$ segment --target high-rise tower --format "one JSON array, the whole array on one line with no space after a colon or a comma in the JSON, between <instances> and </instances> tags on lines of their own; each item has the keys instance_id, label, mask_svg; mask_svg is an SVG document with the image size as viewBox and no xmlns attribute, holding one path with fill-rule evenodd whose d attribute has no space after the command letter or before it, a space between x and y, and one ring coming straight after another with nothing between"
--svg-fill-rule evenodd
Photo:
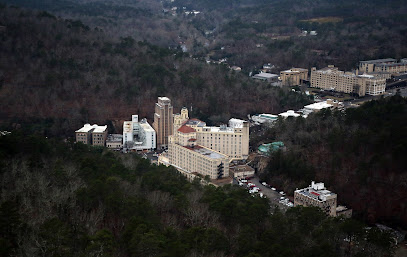
<instances>
[{"instance_id":1,"label":"high-rise tower","mask_svg":"<svg viewBox=\"0 0 407 257\"><path fill-rule=\"evenodd\" d=\"M173 134L173 108L171 104L171 100L166 97L158 97L158 101L155 106L155 110L153 128L155 129L157 137L157 149L163 149L168 148L168 136Z\"/></svg>"}]
</instances>

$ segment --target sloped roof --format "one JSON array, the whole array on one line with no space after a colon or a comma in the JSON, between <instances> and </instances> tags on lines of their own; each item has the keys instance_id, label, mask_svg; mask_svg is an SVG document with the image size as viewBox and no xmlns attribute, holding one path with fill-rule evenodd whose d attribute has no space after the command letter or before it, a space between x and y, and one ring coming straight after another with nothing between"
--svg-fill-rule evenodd
<instances>
[{"instance_id":1,"label":"sloped roof","mask_svg":"<svg viewBox=\"0 0 407 257\"><path fill-rule=\"evenodd\" d=\"M197 131L195 129L185 125L184 125L178 129L179 132L184 133L192 133Z\"/></svg>"}]
</instances>

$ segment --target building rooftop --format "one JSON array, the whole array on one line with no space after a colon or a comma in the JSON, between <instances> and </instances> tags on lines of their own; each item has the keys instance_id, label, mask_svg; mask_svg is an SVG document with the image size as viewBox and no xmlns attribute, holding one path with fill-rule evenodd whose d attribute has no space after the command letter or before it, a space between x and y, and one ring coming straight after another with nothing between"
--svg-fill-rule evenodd
<instances>
[{"instance_id":1,"label":"building rooftop","mask_svg":"<svg viewBox=\"0 0 407 257\"><path fill-rule=\"evenodd\" d=\"M388 58L384 59L380 59L372 60L360 61L360 63L371 63L373 64L378 63L391 62L395 62L398 60L391 58Z\"/></svg>"},{"instance_id":2,"label":"building rooftop","mask_svg":"<svg viewBox=\"0 0 407 257\"><path fill-rule=\"evenodd\" d=\"M141 123L139 123L139 125L142 129L143 128L144 131L153 132L155 131L151 126L149 123L145 122Z\"/></svg>"},{"instance_id":3,"label":"building rooftop","mask_svg":"<svg viewBox=\"0 0 407 257\"><path fill-rule=\"evenodd\" d=\"M199 145L195 145L194 147L187 146L183 146L186 148L190 150L205 156L206 157L213 159L220 159L227 158L227 156L213 150L203 147Z\"/></svg>"},{"instance_id":4,"label":"building rooftop","mask_svg":"<svg viewBox=\"0 0 407 257\"><path fill-rule=\"evenodd\" d=\"M247 121L243 120L234 118L231 118L229 121L229 127L234 128L243 128L243 124Z\"/></svg>"},{"instance_id":5,"label":"building rooftop","mask_svg":"<svg viewBox=\"0 0 407 257\"><path fill-rule=\"evenodd\" d=\"M178 130L179 132L184 133L192 133L197 131L193 128L186 125L181 126Z\"/></svg>"},{"instance_id":6,"label":"building rooftop","mask_svg":"<svg viewBox=\"0 0 407 257\"><path fill-rule=\"evenodd\" d=\"M314 103L309 105L304 106L304 108L314 110L320 110L326 108L330 108L334 106L332 104L328 104L327 101L323 101L323 102Z\"/></svg>"},{"instance_id":7,"label":"building rooftop","mask_svg":"<svg viewBox=\"0 0 407 257\"><path fill-rule=\"evenodd\" d=\"M109 134L106 141L109 142L122 142L123 138L123 135L121 134Z\"/></svg>"},{"instance_id":8,"label":"building rooftop","mask_svg":"<svg viewBox=\"0 0 407 257\"><path fill-rule=\"evenodd\" d=\"M299 68L290 68L292 69L282 71L282 72L287 73L297 73L301 72L308 71L307 69Z\"/></svg>"},{"instance_id":9,"label":"building rooftop","mask_svg":"<svg viewBox=\"0 0 407 257\"><path fill-rule=\"evenodd\" d=\"M95 128L93 132L96 133L102 133L106 131L107 129L107 125L101 126L96 125L96 127L94 124Z\"/></svg>"},{"instance_id":10,"label":"building rooftop","mask_svg":"<svg viewBox=\"0 0 407 257\"><path fill-rule=\"evenodd\" d=\"M195 126L202 127L206 126L206 123L198 119L194 118L193 118L191 119L190 119L183 124L186 125L190 125Z\"/></svg>"},{"instance_id":11,"label":"building rooftop","mask_svg":"<svg viewBox=\"0 0 407 257\"><path fill-rule=\"evenodd\" d=\"M272 78L276 78L279 76L276 74L274 74L261 72L261 73L255 75L252 77L259 78L263 78L267 79Z\"/></svg>"},{"instance_id":12,"label":"building rooftop","mask_svg":"<svg viewBox=\"0 0 407 257\"><path fill-rule=\"evenodd\" d=\"M401 62L399 63L380 63L375 66L380 67L390 67L401 66L405 66L406 64L405 62Z\"/></svg>"},{"instance_id":13,"label":"building rooftop","mask_svg":"<svg viewBox=\"0 0 407 257\"><path fill-rule=\"evenodd\" d=\"M310 186L309 184L309 187L303 189L299 189L294 192L307 196L315 200L322 201L320 202L327 200L328 198L332 198L336 196L336 194L330 191L325 188L324 183L315 183L313 180Z\"/></svg>"},{"instance_id":14,"label":"building rooftop","mask_svg":"<svg viewBox=\"0 0 407 257\"><path fill-rule=\"evenodd\" d=\"M298 117L301 115L297 113L296 114L294 110L289 110L286 112L284 112L277 115L281 116L285 118L290 117Z\"/></svg>"},{"instance_id":15,"label":"building rooftop","mask_svg":"<svg viewBox=\"0 0 407 257\"><path fill-rule=\"evenodd\" d=\"M159 100L164 101L169 101L171 100L167 97L158 97Z\"/></svg>"},{"instance_id":16,"label":"building rooftop","mask_svg":"<svg viewBox=\"0 0 407 257\"><path fill-rule=\"evenodd\" d=\"M101 126L96 125L98 124L91 125L89 124L85 124L82 128L76 131L77 132L82 133L86 133L91 131L93 132L100 133L105 132L106 128L107 130L107 125Z\"/></svg>"}]
</instances>

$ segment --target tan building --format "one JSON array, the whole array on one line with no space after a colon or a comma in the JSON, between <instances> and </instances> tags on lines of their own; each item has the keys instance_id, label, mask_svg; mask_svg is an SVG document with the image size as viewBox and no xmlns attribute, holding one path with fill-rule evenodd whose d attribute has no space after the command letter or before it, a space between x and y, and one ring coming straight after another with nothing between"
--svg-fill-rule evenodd
<instances>
[{"instance_id":1,"label":"tan building","mask_svg":"<svg viewBox=\"0 0 407 257\"><path fill-rule=\"evenodd\" d=\"M76 142L80 142L86 144L91 144L95 146L105 146L105 144L107 136L107 125L102 126L98 126L97 124L92 125L88 124L85 124L82 128L76 131Z\"/></svg>"},{"instance_id":2,"label":"tan building","mask_svg":"<svg viewBox=\"0 0 407 257\"><path fill-rule=\"evenodd\" d=\"M157 139L156 144L157 144L157 148L162 149L168 147L168 136L173 135L173 108L171 104L171 100L166 97L158 97L158 101L155 106L155 111L154 118L153 127L156 132Z\"/></svg>"},{"instance_id":3,"label":"tan building","mask_svg":"<svg viewBox=\"0 0 407 257\"><path fill-rule=\"evenodd\" d=\"M320 70L312 69L310 82L312 87L319 88L327 90L331 90L339 92L350 93L355 93L359 95L359 96L363 96L367 94L372 95L379 95L385 93L386 83L386 79L382 77L377 77L373 75L365 75L367 74L360 75L350 72L339 71L338 68L331 65L329 66Z\"/></svg>"},{"instance_id":4,"label":"tan building","mask_svg":"<svg viewBox=\"0 0 407 257\"><path fill-rule=\"evenodd\" d=\"M290 86L301 85L302 81L304 80L308 80L308 69L298 68L291 68L291 69L283 71L280 72L280 79L282 83L283 86Z\"/></svg>"},{"instance_id":5,"label":"tan building","mask_svg":"<svg viewBox=\"0 0 407 257\"><path fill-rule=\"evenodd\" d=\"M196 141L196 137L197 131L193 128L184 125L177 130L177 137L170 136L170 142L168 152L168 156L169 164L173 166L185 174L193 174L197 173L203 176L208 176L212 179L220 179L229 176L229 157L226 155L221 153L197 144Z\"/></svg>"},{"instance_id":6,"label":"tan building","mask_svg":"<svg viewBox=\"0 0 407 257\"><path fill-rule=\"evenodd\" d=\"M197 143L208 148L227 155L232 159L246 159L249 154L249 123L246 121L241 121L240 124L236 124L231 126L231 122L229 122L229 126L224 125L219 127L197 127L197 136L196 134Z\"/></svg>"},{"instance_id":7,"label":"tan building","mask_svg":"<svg viewBox=\"0 0 407 257\"><path fill-rule=\"evenodd\" d=\"M389 58L385 59L380 59L374 60L360 61L359 64L359 71L363 73L371 73L375 71L375 69L376 65L383 64L393 64L397 62L397 60L392 58Z\"/></svg>"},{"instance_id":8,"label":"tan building","mask_svg":"<svg viewBox=\"0 0 407 257\"><path fill-rule=\"evenodd\" d=\"M307 188L296 190L294 192L294 206L311 206L320 207L326 214L334 217L336 216L337 200L337 194L333 193L325 188L324 183L316 183L312 181L311 185Z\"/></svg>"}]
</instances>

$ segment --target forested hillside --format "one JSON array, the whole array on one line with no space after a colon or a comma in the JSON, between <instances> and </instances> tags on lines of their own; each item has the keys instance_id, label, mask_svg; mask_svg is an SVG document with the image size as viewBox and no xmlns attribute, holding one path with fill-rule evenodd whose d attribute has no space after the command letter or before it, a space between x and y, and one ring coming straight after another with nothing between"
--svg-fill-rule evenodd
<instances>
[{"instance_id":1,"label":"forested hillside","mask_svg":"<svg viewBox=\"0 0 407 257\"><path fill-rule=\"evenodd\" d=\"M407 99L397 95L392 97L368 102L356 109L348 109L344 112L324 110L305 119L299 118L280 122L262 137L254 140L271 141L283 141L287 146L287 151L272 154L268 169L262 176L271 183L281 185L289 192L307 185L313 180L325 182L328 188L338 194L339 201L354 209L354 214L371 223L382 222L396 226L407 226L407 161L406 157L407 151Z\"/></svg>"},{"instance_id":2,"label":"forested hillside","mask_svg":"<svg viewBox=\"0 0 407 257\"><path fill-rule=\"evenodd\" d=\"M204 62L195 60L178 51L158 47L145 42L137 42L131 37L117 39L111 38L99 29L90 27L77 20L66 20L60 19L47 12L39 12L1 6L0 11L0 25L3 26L0 32L0 120L6 125L13 122L27 126L31 124L38 124L37 128L46 127L48 135L72 135L72 131L86 122L103 122L128 119L134 114L151 119L154 112L154 104L157 100L157 96L167 96L171 98L176 109L185 106L192 107L193 111L192 115L212 123L225 122L230 116L243 117L250 113L261 112L278 112L288 108L297 108L310 101L307 97L281 89L272 88L262 83L256 83L241 74L235 74L223 65L209 65Z\"/></svg>"},{"instance_id":3,"label":"forested hillside","mask_svg":"<svg viewBox=\"0 0 407 257\"><path fill-rule=\"evenodd\" d=\"M198 57L205 57L215 59L228 58L229 64L242 66L245 71L255 70L265 63L272 63L278 67L276 71L294 66L309 68L313 66L321 67L330 64L349 70L356 68L358 61L375 58L403 58L407 56L407 22L406 18L407 8L404 0L376 1L356 1L346 0L342 1L322 0L315 1L301 0L238 0L219 1L211 0L189 0L161 1L157 0L123 1L98 0L94 1L72 0L41 0L37 1L21 0L3 0L7 3L50 11L64 18L79 19L90 25L102 28L110 35L127 37L131 36L137 40L145 40L163 47L185 45L190 53ZM303 30L316 31L316 36L300 34ZM191 11L198 11L198 14L191 14Z\"/></svg>"},{"instance_id":4,"label":"forested hillside","mask_svg":"<svg viewBox=\"0 0 407 257\"><path fill-rule=\"evenodd\" d=\"M190 183L174 169L161 166L150 165L148 161L131 154L116 153L106 149L28 135L20 132L14 132L10 135L0 137L0 256L172 256L177 257L192 256L236 256L240 257L303 256L391 256L393 249L389 235L374 228L367 230L358 221L327 218L318 208L292 208L284 214L277 210L271 215L267 199L253 197L244 190L236 186L215 187L211 186L201 187L197 181Z\"/></svg>"}]
</instances>

